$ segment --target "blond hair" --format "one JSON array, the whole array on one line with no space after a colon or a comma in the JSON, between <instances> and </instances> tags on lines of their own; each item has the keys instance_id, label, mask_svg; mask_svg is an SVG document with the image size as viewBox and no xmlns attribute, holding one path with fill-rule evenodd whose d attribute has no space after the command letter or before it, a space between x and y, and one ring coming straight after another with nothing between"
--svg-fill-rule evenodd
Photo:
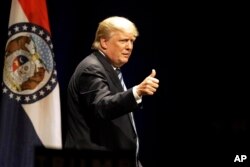
<instances>
[{"instance_id":1,"label":"blond hair","mask_svg":"<svg viewBox=\"0 0 250 167\"><path fill-rule=\"evenodd\" d=\"M102 38L109 39L114 31L124 31L128 29L132 30L133 35L136 37L139 35L137 28L134 23L127 19L128 18L117 16L114 16L107 18L99 23L99 25L96 32L94 41L91 48L94 49L100 49L100 39Z\"/></svg>"}]
</instances>

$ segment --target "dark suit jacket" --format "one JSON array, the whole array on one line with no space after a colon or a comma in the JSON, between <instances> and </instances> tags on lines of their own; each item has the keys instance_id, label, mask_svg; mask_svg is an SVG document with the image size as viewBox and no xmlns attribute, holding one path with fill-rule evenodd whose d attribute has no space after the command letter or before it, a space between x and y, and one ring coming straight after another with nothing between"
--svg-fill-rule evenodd
<instances>
[{"instance_id":1,"label":"dark suit jacket","mask_svg":"<svg viewBox=\"0 0 250 167\"><path fill-rule=\"evenodd\" d=\"M99 52L97 50L80 62L70 80L68 87L68 134L67 132L65 147L68 148L89 149L94 150L107 150L109 151L130 150L136 151L136 134L131 123L128 113L133 112L138 108L138 106L134 97L131 88L124 92L116 72L108 60Z\"/></svg>"}]
</instances>

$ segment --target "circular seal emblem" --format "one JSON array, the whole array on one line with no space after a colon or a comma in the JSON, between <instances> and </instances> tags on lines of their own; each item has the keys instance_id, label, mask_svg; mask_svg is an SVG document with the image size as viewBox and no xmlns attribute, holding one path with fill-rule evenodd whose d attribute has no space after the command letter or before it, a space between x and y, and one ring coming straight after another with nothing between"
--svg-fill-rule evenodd
<instances>
[{"instance_id":1,"label":"circular seal emblem","mask_svg":"<svg viewBox=\"0 0 250 167\"><path fill-rule=\"evenodd\" d=\"M54 60L53 47L51 40L50 35L46 30L39 26L34 24L28 23L20 23L12 25L9 29L9 39L6 44L4 64L3 79L3 93L6 93L10 99L13 99L21 103L26 104L33 103L40 99L45 97L53 90L57 83L57 79Z\"/></svg>"}]
</instances>

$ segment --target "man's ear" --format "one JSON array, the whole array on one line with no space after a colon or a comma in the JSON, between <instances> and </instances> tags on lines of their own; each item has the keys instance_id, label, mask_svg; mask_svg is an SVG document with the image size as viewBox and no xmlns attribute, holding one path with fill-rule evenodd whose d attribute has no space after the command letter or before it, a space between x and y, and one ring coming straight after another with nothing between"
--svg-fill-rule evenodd
<instances>
[{"instance_id":1,"label":"man's ear","mask_svg":"<svg viewBox=\"0 0 250 167\"><path fill-rule=\"evenodd\" d=\"M104 38L101 38L100 41L101 48L106 49L107 48L107 44L108 40Z\"/></svg>"}]
</instances>

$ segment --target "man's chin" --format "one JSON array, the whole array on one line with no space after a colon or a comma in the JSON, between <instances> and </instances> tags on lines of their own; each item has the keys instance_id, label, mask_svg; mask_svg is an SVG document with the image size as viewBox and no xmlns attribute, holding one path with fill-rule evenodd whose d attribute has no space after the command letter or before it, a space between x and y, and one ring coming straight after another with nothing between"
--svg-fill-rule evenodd
<instances>
[{"instance_id":1,"label":"man's chin","mask_svg":"<svg viewBox=\"0 0 250 167\"><path fill-rule=\"evenodd\" d=\"M128 61L128 59L125 60L125 59L120 63L123 65L127 63Z\"/></svg>"}]
</instances>

